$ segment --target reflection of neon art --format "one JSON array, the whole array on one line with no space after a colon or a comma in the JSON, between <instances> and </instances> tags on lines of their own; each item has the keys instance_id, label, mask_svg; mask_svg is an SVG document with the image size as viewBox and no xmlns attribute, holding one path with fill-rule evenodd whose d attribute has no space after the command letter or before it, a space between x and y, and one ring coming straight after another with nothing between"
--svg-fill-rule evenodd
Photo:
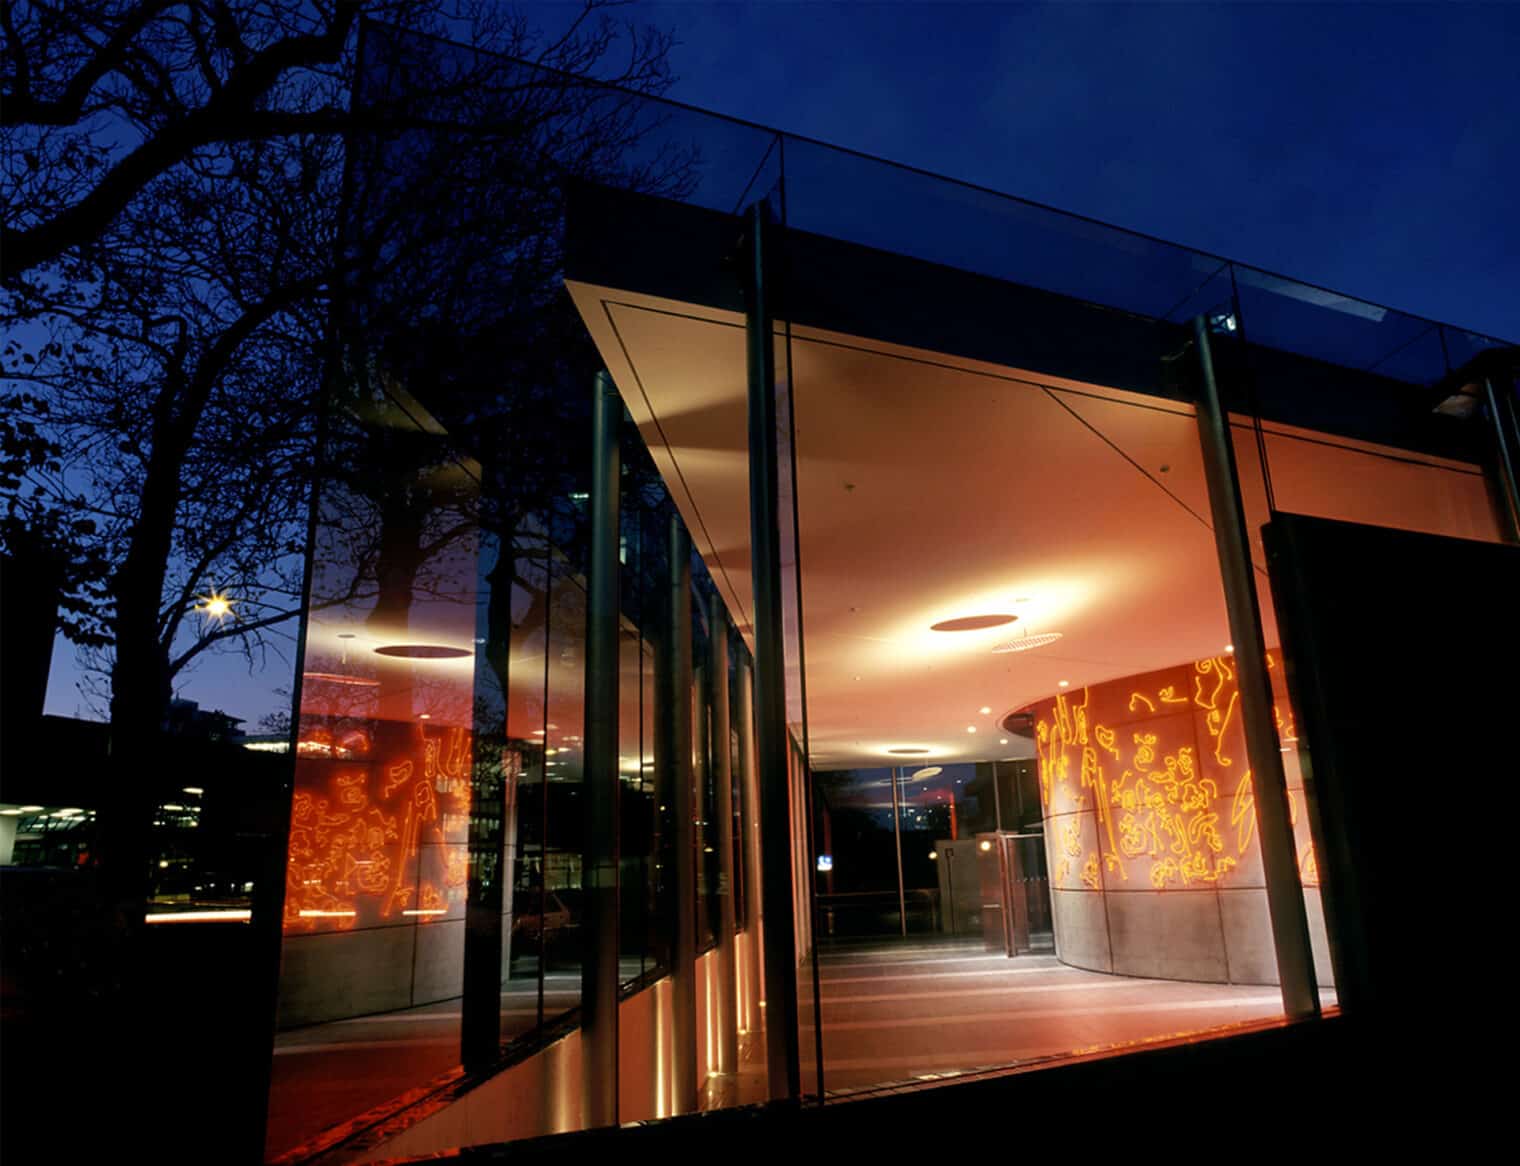
<instances>
[{"instance_id":1,"label":"reflection of neon art","mask_svg":"<svg viewBox=\"0 0 1520 1166\"><path fill-rule=\"evenodd\" d=\"M323 729L304 733L298 760L297 790L293 798L284 925L286 932L432 920L463 908L466 881L471 739L465 728L407 728L403 752L385 759L348 760L369 752L369 740L362 734L342 735L336 743Z\"/></svg>"},{"instance_id":2,"label":"reflection of neon art","mask_svg":"<svg viewBox=\"0 0 1520 1166\"><path fill-rule=\"evenodd\" d=\"M1127 882L1133 878L1156 889L1218 883L1239 867L1255 841L1256 818L1254 793L1238 716L1239 693L1233 657L1222 656L1082 690L1080 699L1063 694L1034 706L1041 800L1047 818L1091 810L1096 837L1084 839L1082 820L1074 814L1049 837L1058 886L1075 870L1086 888L1099 890L1105 877ZM1299 856L1300 875L1307 886L1318 882L1312 845L1305 841ZM1275 709L1279 736L1286 744L1296 741L1292 717L1278 704ZM1289 809L1296 824L1303 792L1289 791ZM1268 667L1276 671L1276 659L1268 654Z\"/></svg>"}]
</instances>

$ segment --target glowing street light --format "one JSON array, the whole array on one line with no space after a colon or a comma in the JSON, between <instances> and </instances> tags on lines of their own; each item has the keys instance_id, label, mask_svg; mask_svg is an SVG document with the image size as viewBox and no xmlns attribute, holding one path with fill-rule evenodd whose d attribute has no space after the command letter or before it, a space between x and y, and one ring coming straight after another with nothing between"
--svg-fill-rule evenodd
<instances>
[{"instance_id":1,"label":"glowing street light","mask_svg":"<svg viewBox=\"0 0 1520 1166\"><path fill-rule=\"evenodd\" d=\"M209 595L198 597L200 601L199 611L208 618L221 620L232 614L232 606L234 601L220 592L214 591Z\"/></svg>"}]
</instances>

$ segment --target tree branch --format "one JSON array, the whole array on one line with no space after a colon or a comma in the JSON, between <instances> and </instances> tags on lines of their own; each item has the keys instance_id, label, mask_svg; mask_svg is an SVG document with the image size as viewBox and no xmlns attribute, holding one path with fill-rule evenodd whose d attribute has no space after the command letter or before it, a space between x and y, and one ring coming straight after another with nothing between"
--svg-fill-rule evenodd
<instances>
[{"instance_id":1,"label":"tree branch","mask_svg":"<svg viewBox=\"0 0 1520 1166\"><path fill-rule=\"evenodd\" d=\"M83 197L37 225L0 237L8 281L98 235L147 184L203 146L222 140L286 72L299 68L334 63L340 56L361 0L338 0L334 21L324 33L291 36L265 48L234 70L222 87L204 105L164 127L126 155Z\"/></svg>"}]
</instances>

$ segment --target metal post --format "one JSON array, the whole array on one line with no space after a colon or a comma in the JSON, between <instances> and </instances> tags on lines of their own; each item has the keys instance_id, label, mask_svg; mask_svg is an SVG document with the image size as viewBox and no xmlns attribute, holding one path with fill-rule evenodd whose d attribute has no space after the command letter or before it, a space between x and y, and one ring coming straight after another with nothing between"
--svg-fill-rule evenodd
<instances>
[{"instance_id":1,"label":"metal post","mask_svg":"<svg viewBox=\"0 0 1520 1166\"><path fill-rule=\"evenodd\" d=\"M698 950L703 948L706 934L712 927L709 890L710 882L709 860L707 854L707 792L711 778L710 763L710 704L711 694L705 658L698 657L694 650L692 697L693 714L694 866L694 882L697 904L695 913ZM695 599L700 611L701 599Z\"/></svg>"},{"instance_id":2,"label":"metal post","mask_svg":"<svg viewBox=\"0 0 1520 1166\"><path fill-rule=\"evenodd\" d=\"M902 937L907 937L903 859L901 847L899 783L901 779L901 767L892 767L892 804L897 877L900 913L900 929Z\"/></svg>"},{"instance_id":3,"label":"metal post","mask_svg":"<svg viewBox=\"0 0 1520 1166\"><path fill-rule=\"evenodd\" d=\"M1484 398L1493 437L1499 491L1504 503L1505 541L1520 542L1520 447L1520 433L1513 403L1513 393L1506 395L1502 385L1497 383L1493 373L1483 378Z\"/></svg>"},{"instance_id":4,"label":"metal post","mask_svg":"<svg viewBox=\"0 0 1520 1166\"><path fill-rule=\"evenodd\" d=\"M1004 828L1001 813L1001 804L999 784L998 762L994 760L990 764L993 793L995 823L994 832L1001 832Z\"/></svg>"},{"instance_id":5,"label":"metal post","mask_svg":"<svg viewBox=\"0 0 1520 1166\"><path fill-rule=\"evenodd\" d=\"M515 801L518 765L510 761L504 741L506 726L505 694L509 692L511 591L514 568L513 535L510 530L482 538L483 561L493 548L496 559L480 583L488 593L486 602L477 609L477 636L485 646L476 659L476 681L487 693L493 689L503 694L500 708L481 702L475 711L476 756L470 772L470 803L467 857L464 954L461 988L461 1064L470 1069L485 1067L500 1059L504 931L503 914L514 867L507 859L507 816Z\"/></svg>"},{"instance_id":6,"label":"metal post","mask_svg":"<svg viewBox=\"0 0 1520 1166\"><path fill-rule=\"evenodd\" d=\"M764 900L761 885L761 836L759 820L759 800L754 757L753 684L749 662L742 659L737 670L739 724L739 747L742 839L741 844L746 900L746 958L747 1012L743 1023L747 1031L755 1032L760 1024L759 1003L762 997L761 943Z\"/></svg>"},{"instance_id":7,"label":"metal post","mask_svg":"<svg viewBox=\"0 0 1520 1166\"><path fill-rule=\"evenodd\" d=\"M621 400L610 376L604 370L595 376L593 412L593 470L590 498L590 550L587 574L587 610L584 735L585 830L582 863L585 944L582 961L581 1022L583 1122L588 1129L618 1124L618 1003L620 815L619 810L619 513Z\"/></svg>"},{"instance_id":8,"label":"metal post","mask_svg":"<svg viewBox=\"0 0 1520 1166\"><path fill-rule=\"evenodd\" d=\"M716 793L715 808L717 823L718 907L716 1021L718 1028L718 1072L726 1074L737 1072L738 1062L736 994L735 912L733 892L734 849L729 688L729 636L727 612L720 597L715 593L710 599L709 616L712 709L710 721L712 770Z\"/></svg>"},{"instance_id":9,"label":"metal post","mask_svg":"<svg viewBox=\"0 0 1520 1166\"><path fill-rule=\"evenodd\" d=\"M697 1104L696 1045L696 975L697 895L695 863L696 844L692 720L693 663L692 656L691 542L679 514L670 515L668 624L672 692L668 710L672 729L670 754L675 898L675 936L672 956L673 1114L692 1112Z\"/></svg>"},{"instance_id":10,"label":"metal post","mask_svg":"<svg viewBox=\"0 0 1520 1166\"><path fill-rule=\"evenodd\" d=\"M1248 758L1251 764L1257 831L1261 843L1268 901L1284 1009L1291 1018L1317 1015L1319 1007L1307 924L1273 707L1254 571L1228 416L1222 404L1215 376L1206 318L1199 316L1192 323L1201 376L1197 418L1236 669Z\"/></svg>"},{"instance_id":11,"label":"metal post","mask_svg":"<svg viewBox=\"0 0 1520 1166\"><path fill-rule=\"evenodd\" d=\"M765 952L767 1059L771 1098L799 1098L801 1093L795 916L791 846L788 755L790 744L786 708L774 327L768 296L766 255L772 223L768 206L760 201L748 213L747 300L748 426L755 659L754 700L757 765L765 855L763 876L766 907Z\"/></svg>"}]
</instances>

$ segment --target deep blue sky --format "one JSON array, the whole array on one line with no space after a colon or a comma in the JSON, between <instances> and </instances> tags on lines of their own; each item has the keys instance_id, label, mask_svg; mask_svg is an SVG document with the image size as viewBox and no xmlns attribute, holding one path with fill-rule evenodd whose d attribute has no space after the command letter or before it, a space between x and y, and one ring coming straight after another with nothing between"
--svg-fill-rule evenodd
<instances>
[{"instance_id":1,"label":"deep blue sky","mask_svg":"<svg viewBox=\"0 0 1520 1166\"><path fill-rule=\"evenodd\" d=\"M1502 337L1520 338L1520 4L1296 4L1025 5L992 3L689 2L631 3L626 15L673 29L681 42L673 57L679 100L978 183L1240 260L1394 307ZM565 20L573 5L553 2L529 6L548 26Z\"/></svg>"}]
</instances>

